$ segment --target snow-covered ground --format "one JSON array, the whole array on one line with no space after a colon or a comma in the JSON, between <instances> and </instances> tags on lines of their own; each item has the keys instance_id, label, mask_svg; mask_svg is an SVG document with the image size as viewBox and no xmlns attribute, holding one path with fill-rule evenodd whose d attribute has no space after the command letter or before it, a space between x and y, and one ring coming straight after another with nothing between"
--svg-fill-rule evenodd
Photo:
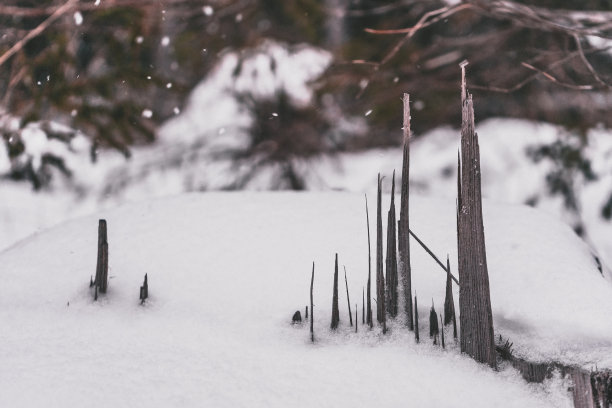
<instances>
[{"instance_id":1,"label":"snow-covered ground","mask_svg":"<svg viewBox=\"0 0 612 408\"><path fill-rule=\"evenodd\" d=\"M345 294L340 290L341 325L336 334L329 331L334 253L347 270L351 301L361 311L361 291L367 280L367 246L363 195L342 193L198 193L128 205L68 222L20 242L0 254L3 283L0 287L0 406L269 406L395 406L408 403L420 407L571 407L567 384L557 378L540 385L527 385L514 370L506 367L497 373L461 355L454 344L445 351L431 345L428 336L428 312L432 298L438 310L443 303L445 276L436 264L412 242L414 288L418 294L423 342L418 345L400 323L392 323L390 334L348 327ZM598 271L588 248L563 224L542 213L526 207L485 204L485 223L495 331L514 342L516 354L538 360L553 359L585 366L612 367L612 323L607 312L612 309L612 285ZM456 263L455 200L412 198L410 227L441 256L450 253L452 269ZM95 269L98 218L107 218L110 259L109 293L94 303L87 283ZM309 342L308 325L291 326L291 314L307 305L312 260L316 262L314 294L316 344ZM137 290L148 273L150 298L145 306L139 305Z\"/></svg>"}]
</instances>

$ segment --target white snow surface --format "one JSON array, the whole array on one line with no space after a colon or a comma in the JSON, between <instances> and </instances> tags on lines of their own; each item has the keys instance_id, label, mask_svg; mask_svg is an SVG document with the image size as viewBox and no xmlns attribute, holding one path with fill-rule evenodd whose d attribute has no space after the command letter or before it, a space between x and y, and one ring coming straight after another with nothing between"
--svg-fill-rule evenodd
<instances>
[{"instance_id":1,"label":"white snow surface","mask_svg":"<svg viewBox=\"0 0 612 408\"><path fill-rule=\"evenodd\" d=\"M335 334L329 330L334 252L339 254L340 268L346 266L352 306L361 311L361 292L367 280L367 245L363 195L344 193L196 193L128 205L68 222L20 242L0 254L2 281L0 288L0 406L148 406L282 407L395 406L402 404L423 407L572 407L566 383L557 377L541 385L529 385L510 367L496 372L460 354L447 333L448 350L432 346L428 337L428 313L432 298L439 312L444 300L445 273L412 241L413 287L418 294L422 343L417 345L398 317L388 335L359 326L358 334L349 326L344 287L340 279L341 326ZM607 312L612 309L612 286L597 270L588 248L566 226L531 208L485 203L485 226L495 331L514 342L517 355L537 360L553 359L584 366L612 367L612 323ZM411 228L441 257L450 252L452 270L456 270L455 201L413 198L411 202ZM110 261L109 292L94 303L87 283L95 271L98 218L107 218ZM312 260L316 263L314 289L316 344L310 344L308 324L291 326L291 315L308 304ZM142 307L138 300L138 289L148 272L150 300ZM370 221L376 219L371 205ZM376 384L386 384L384 393Z\"/></svg>"}]
</instances>

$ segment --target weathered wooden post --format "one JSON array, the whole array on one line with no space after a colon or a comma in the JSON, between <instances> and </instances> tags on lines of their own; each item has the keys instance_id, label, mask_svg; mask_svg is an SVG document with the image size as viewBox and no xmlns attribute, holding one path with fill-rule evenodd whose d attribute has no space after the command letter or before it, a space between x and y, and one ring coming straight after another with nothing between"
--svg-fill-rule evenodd
<instances>
[{"instance_id":1,"label":"weathered wooden post","mask_svg":"<svg viewBox=\"0 0 612 408\"><path fill-rule=\"evenodd\" d=\"M403 106L404 110L403 121L403 155L401 185L400 208L400 217L398 230L399 272L402 282L402 286L404 298L404 308L407 321L407 325L410 330L414 329L412 305L411 268L410 262L409 229L409 158L410 124L410 117L409 94L404 93L403 98Z\"/></svg>"},{"instance_id":2,"label":"weathered wooden post","mask_svg":"<svg viewBox=\"0 0 612 408\"><path fill-rule=\"evenodd\" d=\"M377 248L376 253L377 291L377 320L383 327L383 333L386 332L385 286L383 270L382 237L383 232L382 227L382 203L381 205L382 197L382 181L379 172L378 177L377 208Z\"/></svg>"},{"instance_id":3,"label":"weathered wooden post","mask_svg":"<svg viewBox=\"0 0 612 408\"><path fill-rule=\"evenodd\" d=\"M336 253L335 258L335 264L334 279L333 290L332 309L331 326L330 324L331 329L335 330L338 326L339 320L338 292L338 256Z\"/></svg>"},{"instance_id":4,"label":"weathered wooden post","mask_svg":"<svg viewBox=\"0 0 612 408\"><path fill-rule=\"evenodd\" d=\"M462 73L462 118L461 141L461 171L459 221L458 251L459 255L460 307L460 315L461 329L460 338L461 350L480 362L496 367L496 358L488 273L486 255L482 210L480 159L478 140L474 124L474 116L472 96L467 93L465 82L465 67L468 63L464 61L461 65Z\"/></svg>"},{"instance_id":5,"label":"weathered wooden post","mask_svg":"<svg viewBox=\"0 0 612 408\"><path fill-rule=\"evenodd\" d=\"M388 214L387 241L386 266L386 271L387 309L390 316L393 317L397 316L398 307L397 302L398 279L397 274L396 227L397 224L394 201L395 187L395 170L393 173L392 181L391 202Z\"/></svg>"}]
</instances>

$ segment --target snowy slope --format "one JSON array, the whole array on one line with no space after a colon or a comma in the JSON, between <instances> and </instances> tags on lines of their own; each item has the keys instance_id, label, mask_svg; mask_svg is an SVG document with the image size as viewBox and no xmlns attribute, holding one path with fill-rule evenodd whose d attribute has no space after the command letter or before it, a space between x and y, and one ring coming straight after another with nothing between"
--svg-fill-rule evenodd
<instances>
[{"instance_id":1,"label":"snowy slope","mask_svg":"<svg viewBox=\"0 0 612 408\"><path fill-rule=\"evenodd\" d=\"M367 251L363 196L350 193L302 194L211 193L187 195L127 206L64 224L19 243L0 254L0 362L0 406L170 406L261 407L394 406L405 403L408 394L414 407L571 407L566 384L557 379L543 385L527 385L512 368L496 373L459 354L454 346L445 352L430 345L426 334L424 344L415 345L412 335L393 323L390 335L382 336L379 329L354 333L349 326L344 291L340 290L341 328L333 335L329 330L334 252L347 269L352 306L358 301L361 314L361 290L367 279ZM529 208L485 206L485 223L496 331L513 340L518 352L530 357L612 367L612 322L604 311L612 309L612 286L600 276L587 249L568 228ZM448 251L455 260L454 202L413 198L411 210L412 227L441 257ZM445 274L412 242L414 287L418 293L423 334L427 329L427 313L432 297L439 307L443 302ZM97 303L92 302L87 283L95 270L97 217L106 217L109 226L110 270L109 293ZM311 261L315 260L315 345L310 344L307 326L293 327L289 324L292 313L308 304ZM138 289L146 272L149 277L150 300L143 308L138 301ZM382 380L389 386L385 393L374 387Z\"/></svg>"}]
</instances>

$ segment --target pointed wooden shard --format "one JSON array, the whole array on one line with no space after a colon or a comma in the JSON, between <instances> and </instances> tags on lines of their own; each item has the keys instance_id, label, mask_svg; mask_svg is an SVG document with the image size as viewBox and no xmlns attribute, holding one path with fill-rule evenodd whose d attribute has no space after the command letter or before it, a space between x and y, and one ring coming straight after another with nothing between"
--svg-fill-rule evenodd
<instances>
[{"instance_id":1,"label":"pointed wooden shard","mask_svg":"<svg viewBox=\"0 0 612 408\"><path fill-rule=\"evenodd\" d=\"M335 258L334 283L333 288L332 309L331 326L330 324L331 329L335 330L338 326L339 322L339 317L338 294L338 256L336 253Z\"/></svg>"}]
</instances>

